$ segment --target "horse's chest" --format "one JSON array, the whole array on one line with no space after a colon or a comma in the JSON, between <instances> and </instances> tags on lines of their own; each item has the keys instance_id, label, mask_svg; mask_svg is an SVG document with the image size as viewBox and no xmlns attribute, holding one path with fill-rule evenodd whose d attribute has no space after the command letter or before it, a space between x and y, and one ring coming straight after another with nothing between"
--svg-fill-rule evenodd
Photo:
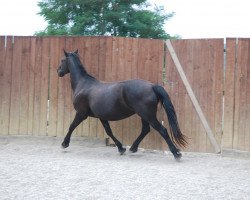
<instances>
[{"instance_id":1,"label":"horse's chest","mask_svg":"<svg viewBox=\"0 0 250 200\"><path fill-rule=\"evenodd\" d=\"M82 113L87 112L88 106L88 102L87 98L83 97L85 96L79 95L75 95L73 98L73 105L76 111L82 112L84 112Z\"/></svg>"}]
</instances>

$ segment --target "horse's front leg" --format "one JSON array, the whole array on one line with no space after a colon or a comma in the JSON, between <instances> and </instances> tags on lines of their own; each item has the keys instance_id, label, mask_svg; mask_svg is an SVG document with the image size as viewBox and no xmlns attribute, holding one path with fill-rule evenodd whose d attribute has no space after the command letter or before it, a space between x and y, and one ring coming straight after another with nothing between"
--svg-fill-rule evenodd
<instances>
[{"instance_id":1,"label":"horse's front leg","mask_svg":"<svg viewBox=\"0 0 250 200\"><path fill-rule=\"evenodd\" d=\"M84 120L88 117L86 114L78 113L76 113L75 117L69 128L67 135L66 135L62 144L62 148L67 148L69 146L70 140L72 133L77 126Z\"/></svg>"},{"instance_id":2,"label":"horse's front leg","mask_svg":"<svg viewBox=\"0 0 250 200\"><path fill-rule=\"evenodd\" d=\"M126 149L125 147L124 149L120 141L117 140L114 136L111 129L108 121L102 120L100 119L108 136L110 136L115 143L118 148L118 152L119 151L121 155L125 153Z\"/></svg>"}]
</instances>

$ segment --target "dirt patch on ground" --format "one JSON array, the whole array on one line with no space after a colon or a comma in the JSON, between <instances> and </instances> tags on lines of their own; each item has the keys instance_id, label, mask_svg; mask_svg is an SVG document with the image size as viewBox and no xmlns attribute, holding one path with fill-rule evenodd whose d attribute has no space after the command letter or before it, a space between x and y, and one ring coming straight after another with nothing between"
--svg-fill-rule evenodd
<instances>
[{"instance_id":1,"label":"dirt patch on ground","mask_svg":"<svg viewBox=\"0 0 250 200\"><path fill-rule=\"evenodd\" d=\"M250 159L235 158L212 154L184 153L181 162L176 162L171 154L157 151L146 151L140 150L137 154L127 153L121 157L115 147L106 147L104 141L86 139L82 138L74 139L69 148L64 150L59 147L62 139L47 137L6 137L0 136L0 199L49 199L53 200L70 199L118 199L140 199L144 200L161 199L174 199L183 200L190 199L194 200L235 199L248 200L250 196Z\"/></svg>"}]
</instances>

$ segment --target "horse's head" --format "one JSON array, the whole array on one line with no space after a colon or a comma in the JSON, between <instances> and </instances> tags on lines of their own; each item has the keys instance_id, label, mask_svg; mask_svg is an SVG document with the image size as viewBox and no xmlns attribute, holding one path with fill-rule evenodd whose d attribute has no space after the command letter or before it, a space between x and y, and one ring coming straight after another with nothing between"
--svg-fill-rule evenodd
<instances>
[{"instance_id":1,"label":"horse's head","mask_svg":"<svg viewBox=\"0 0 250 200\"><path fill-rule=\"evenodd\" d=\"M59 77L63 77L65 75L70 72L69 69L68 63L69 64L68 60L70 53L69 53L64 50L64 55L66 56L61 59L61 63L58 68L57 71ZM77 49L74 53L74 54L78 54L78 50Z\"/></svg>"}]
</instances>

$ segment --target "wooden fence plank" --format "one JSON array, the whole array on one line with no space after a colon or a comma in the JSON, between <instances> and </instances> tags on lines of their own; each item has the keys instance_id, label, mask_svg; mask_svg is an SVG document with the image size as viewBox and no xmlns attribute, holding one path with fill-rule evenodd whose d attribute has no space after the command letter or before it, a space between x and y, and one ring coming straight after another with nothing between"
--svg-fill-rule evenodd
<instances>
[{"instance_id":1,"label":"wooden fence plank","mask_svg":"<svg viewBox=\"0 0 250 200\"><path fill-rule=\"evenodd\" d=\"M11 91L10 110L10 117L9 134L12 134L17 135L19 132L19 113L20 103L19 105L20 94L21 68L21 59L22 51L21 53L22 47L22 40L20 40L17 36L16 41L14 37L12 38L13 52L12 70L11 83Z\"/></svg>"},{"instance_id":2,"label":"wooden fence plank","mask_svg":"<svg viewBox=\"0 0 250 200\"><path fill-rule=\"evenodd\" d=\"M28 135L32 135L34 134L33 130L34 112L34 103L35 79L35 68L36 50L36 37L31 37L30 46L30 51L29 68L29 76L28 80L29 84L28 90L29 90L28 110Z\"/></svg>"},{"instance_id":3,"label":"wooden fence plank","mask_svg":"<svg viewBox=\"0 0 250 200\"><path fill-rule=\"evenodd\" d=\"M92 37L91 40L91 62L89 68L90 66L90 71L89 69L90 74L91 74L96 78L99 80L99 63L100 47L100 38L98 37Z\"/></svg>"},{"instance_id":4,"label":"wooden fence plank","mask_svg":"<svg viewBox=\"0 0 250 200\"><path fill-rule=\"evenodd\" d=\"M240 82L241 76L240 78L241 70L240 66L238 64L238 60L236 63L236 67L235 72L236 70L235 85L235 91L234 96L235 94L234 112L234 119L233 142L233 149L237 149L238 141L239 131L238 133L239 127L240 109ZM239 54L238 47L238 39L236 42L237 47L236 56L237 61L238 59Z\"/></svg>"},{"instance_id":5,"label":"wooden fence plank","mask_svg":"<svg viewBox=\"0 0 250 200\"><path fill-rule=\"evenodd\" d=\"M60 41L58 37L52 37L50 41L50 56L51 54L50 63L50 73L49 92L49 116L48 135L51 136L56 136L57 134L57 124L58 104L58 76L56 71L56 67L57 67L60 61L59 59L59 55L62 55L61 51L63 50L59 49L59 43Z\"/></svg>"},{"instance_id":6,"label":"wooden fence plank","mask_svg":"<svg viewBox=\"0 0 250 200\"><path fill-rule=\"evenodd\" d=\"M102 36L104 37L99 37L99 48L98 65L98 79L101 81L105 81L105 69L106 65L105 65L107 57L106 59L106 51L108 51L107 46L107 37Z\"/></svg>"},{"instance_id":7,"label":"wooden fence plank","mask_svg":"<svg viewBox=\"0 0 250 200\"><path fill-rule=\"evenodd\" d=\"M215 110L214 115L215 115L214 120L214 129L215 137L219 144L221 144L222 137L223 131L223 100L224 80L224 41L222 40L215 40L215 45L214 49L216 50L217 48L217 51L215 51L215 58L214 56L215 64L215 86L214 91L215 96L214 109ZM223 51L218 51L219 49L223 49Z\"/></svg>"},{"instance_id":8,"label":"wooden fence plank","mask_svg":"<svg viewBox=\"0 0 250 200\"><path fill-rule=\"evenodd\" d=\"M3 116L2 123L2 128L1 132L4 134L9 134L9 130L10 112L10 106L11 92L11 88L12 70L13 50L12 37L8 37L6 38L6 42L5 55L6 55L4 64L3 83L3 88L4 88L2 96L2 113L4 117Z\"/></svg>"},{"instance_id":9,"label":"wooden fence plank","mask_svg":"<svg viewBox=\"0 0 250 200\"><path fill-rule=\"evenodd\" d=\"M195 146L196 141L195 136L195 134L197 133L193 132L193 121L196 120L195 116L196 114L194 109L192 105L192 102L185 88L185 111L184 115L186 116L184 117L185 121L183 127L183 133L187 135L190 138L189 143L187 150L192 151L196 151ZM185 46L187 47L184 47L187 52L191 52L187 54L185 54L186 63L185 68L185 72L187 77L190 82L191 85L194 85L194 65L195 67L194 60L194 53L195 43L192 41L194 40L186 40L183 46ZM183 83L183 87L185 87L184 85Z\"/></svg>"},{"instance_id":10,"label":"wooden fence plank","mask_svg":"<svg viewBox=\"0 0 250 200\"><path fill-rule=\"evenodd\" d=\"M209 61L211 60L205 58L211 58L213 52L211 53L213 49L212 45L210 44L208 39L204 39L206 40L197 40L198 46L196 53L198 53L197 57L199 58L197 61L198 66L199 70L199 74L196 74L197 78L197 82L193 84L198 85L197 92L199 96L197 98L199 102L204 115L207 120L212 131L213 132L214 131L213 127L212 118L213 113L214 113L212 105L213 103L213 88L214 80L213 75L214 77L213 63ZM209 150L210 142L207 138L204 128L201 123L199 123L200 119L198 117L196 122L197 126L197 130L196 133L198 138L199 148L200 153L201 152L212 151L214 150ZM203 133L205 134L200 134Z\"/></svg>"},{"instance_id":11,"label":"wooden fence plank","mask_svg":"<svg viewBox=\"0 0 250 200\"><path fill-rule=\"evenodd\" d=\"M63 136L65 131L64 129L68 130L66 129L69 127L67 127L64 128L64 118L66 117L64 114L65 89L64 85L65 79L65 77L61 78L58 78L58 84L57 109L57 136ZM65 47L65 37L60 37L59 40L59 45L58 50L59 50L56 56L55 57L57 61L57 62L54 67L55 72L60 63L61 58L65 55L63 55L63 50ZM57 74L54 75L58 76Z\"/></svg>"},{"instance_id":12,"label":"wooden fence plank","mask_svg":"<svg viewBox=\"0 0 250 200\"><path fill-rule=\"evenodd\" d=\"M250 151L250 122L249 124L250 118L250 41L249 39L246 41L248 46L247 61L247 79L246 96L246 114L247 112L245 123L245 146L244 150L246 151Z\"/></svg>"},{"instance_id":13,"label":"wooden fence plank","mask_svg":"<svg viewBox=\"0 0 250 200\"><path fill-rule=\"evenodd\" d=\"M19 38L22 39L22 55L21 72L20 91L20 114L19 118L20 118L19 130L19 134L24 135L28 134L28 128L29 100L29 69L30 49L30 44L31 46L30 39L32 38L28 37L23 37L25 38Z\"/></svg>"},{"instance_id":14,"label":"wooden fence plank","mask_svg":"<svg viewBox=\"0 0 250 200\"><path fill-rule=\"evenodd\" d=\"M42 63L40 67L41 84L41 88L40 107L40 121L39 134L42 135L47 135L47 123L48 101L48 94L49 86L48 88L49 81L49 77L50 57L50 38L48 37L44 37L43 39L42 46L42 50L41 54L42 58Z\"/></svg>"},{"instance_id":15,"label":"wooden fence plank","mask_svg":"<svg viewBox=\"0 0 250 200\"><path fill-rule=\"evenodd\" d=\"M5 88L4 87L4 76L5 60L6 54L5 56L6 49L5 42L5 38L4 36L0 36L0 92L1 90L0 95L0 131L1 129L0 134L2 134L3 126L3 119L5 116L4 117L2 109L3 97L4 99L3 95L3 92Z\"/></svg>"},{"instance_id":16,"label":"wooden fence plank","mask_svg":"<svg viewBox=\"0 0 250 200\"><path fill-rule=\"evenodd\" d=\"M233 144L234 124L234 116L235 96L235 78L236 56L235 58L236 52L236 39L227 39L226 42L226 61L225 82L225 87L224 85L225 90L224 119L224 127L222 144L222 148L225 149L231 149L233 148Z\"/></svg>"},{"instance_id":17,"label":"wooden fence plank","mask_svg":"<svg viewBox=\"0 0 250 200\"><path fill-rule=\"evenodd\" d=\"M41 37L37 37L36 40L36 48L35 53L36 51L36 56L34 70L34 109L33 120L34 118L33 125L33 134L38 135L39 135L40 131L40 124L41 120L40 119L41 93L41 73L42 57L42 46L43 40Z\"/></svg>"},{"instance_id":18,"label":"wooden fence plank","mask_svg":"<svg viewBox=\"0 0 250 200\"><path fill-rule=\"evenodd\" d=\"M107 40L107 48L110 50L105 52L107 53L104 54L106 54L105 67L105 81L109 82L112 81L111 70L112 72L112 57L113 53L112 55L113 49L113 37L109 37Z\"/></svg>"},{"instance_id":19,"label":"wooden fence plank","mask_svg":"<svg viewBox=\"0 0 250 200\"><path fill-rule=\"evenodd\" d=\"M237 83L239 91L235 93L239 95L239 99L237 98L235 99L239 100L236 103L238 109L238 115L235 121L238 125L236 130L235 128L234 137L234 144L235 148L240 150L244 150L245 145L245 121L247 116L246 109L247 99L246 101L247 77L247 69L248 49L248 45L245 39L239 39L238 43L238 47L237 68Z\"/></svg>"}]
</instances>

